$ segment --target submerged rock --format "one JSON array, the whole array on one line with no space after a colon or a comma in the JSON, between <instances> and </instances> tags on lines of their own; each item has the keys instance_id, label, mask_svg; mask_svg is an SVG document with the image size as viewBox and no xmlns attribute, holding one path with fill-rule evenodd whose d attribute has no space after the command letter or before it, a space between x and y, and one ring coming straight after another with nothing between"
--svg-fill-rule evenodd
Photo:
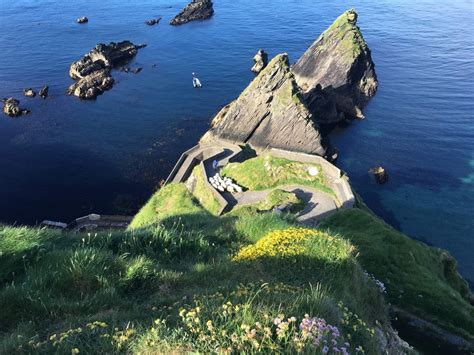
<instances>
[{"instance_id":1,"label":"submerged rock","mask_svg":"<svg viewBox=\"0 0 474 355\"><path fill-rule=\"evenodd\" d=\"M4 114L11 117L17 117L25 114L29 114L31 111L27 109L23 109L19 107L20 101L14 98L10 97L11 98L6 98L2 100L3 104L4 104L3 109Z\"/></svg>"},{"instance_id":2,"label":"submerged rock","mask_svg":"<svg viewBox=\"0 0 474 355\"><path fill-rule=\"evenodd\" d=\"M213 4L211 0L192 0L183 10L170 21L170 25L181 25L187 23L191 21L209 19L214 13Z\"/></svg>"},{"instance_id":3,"label":"submerged rock","mask_svg":"<svg viewBox=\"0 0 474 355\"><path fill-rule=\"evenodd\" d=\"M267 66L268 62L268 54L262 49L261 48L253 58L254 64L254 65L251 69L251 71L258 74L259 73Z\"/></svg>"},{"instance_id":4,"label":"submerged rock","mask_svg":"<svg viewBox=\"0 0 474 355\"><path fill-rule=\"evenodd\" d=\"M377 183L382 184L386 183L388 180L388 174L386 170L382 167L380 165L369 170L369 174L372 175Z\"/></svg>"},{"instance_id":5,"label":"submerged rock","mask_svg":"<svg viewBox=\"0 0 474 355\"><path fill-rule=\"evenodd\" d=\"M225 140L235 143L247 143L254 147L262 149L269 148L277 148L321 155L325 155L325 149L322 145L320 132L311 118L310 114L300 97L296 83L290 68L287 54L279 54L268 65L252 82L235 101L224 107L213 119L210 130L201 138L201 142L207 142L217 139Z\"/></svg>"},{"instance_id":6,"label":"submerged rock","mask_svg":"<svg viewBox=\"0 0 474 355\"><path fill-rule=\"evenodd\" d=\"M309 108L317 121L324 124L340 122L350 118L364 118L362 109L376 92L378 84L371 53L357 25L357 13L352 9L340 15L329 28L323 32L297 62L292 69L297 83L304 93L304 98Z\"/></svg>"},{"instance_id":7,"label":"submerged rock","mask_svg":"<svg viewBox=\"0 0 474 355\"><path fill-rule=\"evenodd\" d=\"M39 92L39 96L43 98L44 99L48 98L49 86L45 85Z\"/></svg>"},{"instance_id":8,"label":"submerged rock","mask_svg":"<svg viewBox=\"0 0 474 355\"><path fill-rule=\"evenodd\" d=\"M124 41L117 43L111 42L109 45L99 44L81 59L73 63L70 68L69 74L71 78L78 81L71 85L66 93L69 95L74 95L83 99L92 99L109 89L112 88L114 81L110 74L111 69L123 63L130 61L137 53L139 49L146 45L135 45L129 41Z\"/></svg>"},{"instance_id":9,"label":"submerged rock","mask_svg":"<svg viewBox=\"0 0 474 355\"><path fill-rule=\"evenodd\" d=\"M159 17L155 19L152 19L145 21L145 25L146 24L150 26L153 26L157 24L161 21L161 17Z\"/></svg>"},{"instance_id":10,"label":"submerged rock","mask_svg":"<svg viewBox=\"0 0 474 355\"><path fill-rule=\"evenodd\" d=\"M31 88L26 88L28 89L24 89L23 92L24 96L33 98L34 97L36 96L36 92Z\"/></svg>"},{"instance_id":11,"label":"submerged rock","mask_svg":"<svg viewBox=\"0 0 474 355\"><path fill-rule=\"evenodd\" d=\"M88 18L84 16L77 18L76 21L78 24L83 24L88 22Z\"/></svg>"}]
</instances>

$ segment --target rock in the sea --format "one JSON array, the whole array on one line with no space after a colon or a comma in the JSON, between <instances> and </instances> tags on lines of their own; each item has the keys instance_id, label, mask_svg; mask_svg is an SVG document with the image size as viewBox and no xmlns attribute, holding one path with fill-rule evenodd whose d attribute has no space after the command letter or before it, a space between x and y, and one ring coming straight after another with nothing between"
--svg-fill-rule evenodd
<instances>
[{"instance_id":1,"label":"rock in the sea","mask_svg":"<svg viewBox=\"0 0 474 355\"><path fill-rule=\"evenodd\" d=\"M153 26L159 23L161 19L161 17L159 17L155 19L152 19L145 21L146 24L150 26Z\"/></svg>"},{"instance_id":2,"label":"rock in the sea","mask_svg":"<svg viewBox=\"0 0 474 355\"><path fill-rule=\"evenodd\" d=\"M256 148L277 148L314 154L325 155L325 149L322 144L319 130L311 118L311 115L302 101L293 75L290 70L289 62L287 54L279 54L268 65L252 82L235 101L224 107L213 119L210 130L201 138L201 142L209 142L215 139L226 140L235 143L247 143Z\"/></svg>"},{"instance_id":3,"label":"rock in the sea","mask_svg":"<svg viewBox=\"0 0 474 355\"><path fill-rule=\"evenodd\" d=\"M369 170L369 174L372 175L377 183L382 184L386 183L388 180L388 174L386 170L381 166L377 166Z\"/></svg>"},{"instance_id":4,"label":"rock in the sea","mask_svg":"<svg viewBox=\"0 0 474 355\"><path fill-rule=\"evenodd\" d=\"M88 18L84 16L77 18L76 21L78 24L83 24L88 22Z\"/></svg>"},{"instance_id":5,"label":"rock in the sea","mask_svg":"<svg viewBox=\"0 0 474 355\"><path fill-rule=\"evenodd\" d=\"M39 96L43 98L44 99L48 98L49 86L45 85L39 92Z\"/></svg>"},{"instance_id":6,"label":"rock in the sea","mask_svg":"<svg viewBox=\"0 0 474 355\"><path fill-rule=\"evenodd\" d=\"M67 94L77 96L83 99L93 99L108 89L112 88L114 81L110 74L111 69L123 63L130 61L137 53L139 49L146 45L135 45L129 41L124 41L118 43L112 42L107 45L103 44L99 44L92 50L82 58L71 65L69 73L70 77L78 81L69 87Z\"/></svg>"},{"instance_id":7,"label":"rock in the sea","mask_svg":"<svg viewBox=\"0 0 474 355\"><path fill-rule=\"evenodd\" d=\"M20 101L11 97L2 100L3 104L4 104L3 109L4 114L5 114L11 117L17 117L25 114L29 114L31 110L23 109L19 107Z\"/></svg>"},{"instance_id":8,"label":"rock in the sea","mask_svg":"<svg viewBox=\"0 0 474 355\"><path fill-rule=\"evenodd\" d=\"M69 87L67 94L76 96L82 99L94 99L105 91L110 89L113 87L114 79L110 75L110 69L102 69L92 72L91 74L87 75L80 79Z\"/></svg>"},{"instance_id":9,"label":"rock in the sea","mask_svg":"<svg viewBox=\"0 0 474 355\"><path fill-rule=\"evenodd\" d=\"M192 0L183 10L170 21L170 25L181 25L187 23L191 21L209 19L214 13L213 4L211 0Z\"/></svg>"},{"instance_id":10,"label":"rock in the sea","mask_svg":"<svg viewBox=\"0 0 474 355\"><path fill-rule=\"evenodd\" d=\"M36 92L31 88L26 88L28 89L24 89L23 92L24 96L33 98L34 97L36 96Z\"/></svg>"},{"instance_id":11,"label":"rock in the sea","mask_svg":"<svg viewBox=\"0 0 474 355\"><path fill-rule=\"evenodd\" d=\"M292 69L297 83L304 93L304 98L310 110L318 122L325 124L337 123L352 118L364 118L362 109L376 92L378 84L371 53L357 24L357 13L352 9L339 16L329 28L323 32L297 62Z\"/></svg>"},{"instance_id":12,"label":"rock in the sea","mask_svg":"<svg viewBox=\"0 0 474 355\"><path fill-rule=\"evenodd\" d=\"M268 54L262 49L261 48L253 58L254 64L252 68L251 67L251 71L258 74L259 73L267 66L268 62Z\"/></svg>"}]
</instances>

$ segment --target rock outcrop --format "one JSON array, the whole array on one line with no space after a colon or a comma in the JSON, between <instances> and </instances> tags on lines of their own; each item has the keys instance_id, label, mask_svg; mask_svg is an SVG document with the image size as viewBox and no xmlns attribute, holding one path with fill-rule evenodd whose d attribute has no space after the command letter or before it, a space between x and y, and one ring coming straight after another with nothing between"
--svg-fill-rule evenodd
<instances>
[{"instance_id":1,"label":"rock outcrop","mask_svg":"<svg viewBox=\"0 0 474 355\"><path fill-rule=\"evenodd\" d=\"M298 86L302 89L305 102L317 121L323 124L330 124L353 118L364 118L362 109L376 92L378 84L371 53L357 25L357 14L353 9L344 13L325 31L319 37L310 47L297 62L292 69Z\"/></svg>"},{"instance_id":2,"label":"rock outcrop","mask_svg":"<svg viewBox=\"0 0 474 355\"><path fill-rule=\"evenodd\" d=\"M252 82L235 101L224 107L213 119L210 130L201 139L202 143L217 139L229 141L235 143L247 143L256 148L277 148L314 154L325 155L325 150L322 145L320 132L311 118L311 115L302 101L293 75L290 70L287 54L279 54L268 65Z\"/></svg>"},{"instance_id":3,"label":"rock outcrop","mask_svg":"<svg viewBox=\"0 0 474 355\"><path fill-rule=\"evenodd\" d=\"M214 13L213 4L211 0L192 0L183 10L170 21L170 25L181 25L187 23L191 21L209 19Z\"/></svg>"},{"instance_id":4,"label":"rock outcrop","mask_svg":"<svg viewBox=\"0 0 474 355\"><path fill-rule=\"evenodd\" d=\"M67 92L68 95L74 95L82 99L93 99L107 90L111 89L114 83L114 79L110 75L111 69L121 64L130 61L137 53L139 49L146 45L135 45L129 41L124 41L117 43L111 42L109 45L99 44L81 59L73 63L70 68L69 74L71 78L77 80L75 83L70 86Z\"/></svg>"},{"instance_id":5,"label":"rock outcrop","mask_svg":"<svg viewBox=\"0 0 474 355\"><path fill-rule=\"evenodd\" d=\"M77 18L76 21L78 24L83 24L88 22L88 18L84 16Z\"/></svg>"},{"instance_id":6,"label":"rock outcrop","mask_svg":"<svg viewBox=\"0 0 474 355\"><path fill-rule=\"evenodd\" d=\"M251 71L257 74L259 73L267 66L268 62L268 54L262 49L261 48L253 58L254 64L252 68L251 67Z\"/></svg>"},{"instance_id":7,"label":"rock outcrop","mask_svg":"<svg viewBox=\"0 0 474 355\"><path fill-rule=\"evenodd\" d=\"M377 166L375 167L370 169L369 171L369 175L371 175L377 183L382 184L386 183L388 180L388 174L386 170L381 166Z\"/></svg>"},{"instance_id":8,"label":"rock outcrop","mask_svg":"<svg viewBox=\"0 0 474 355\"><path fill-rule=\"evenodd\" d=\"M36 92L31 88L26 88L28 89L24 89L23 92L24 96L32 98L36 96Z\"/></svg>"},{"instance_id":9,"label":"rock outcrop","mask_svg":"<svg viewBox=\"0 0 474 355\"><path fill-rule=\"evenodd\" d=\"M20 101L14 98L10 97L2 100L3 104L4 104L3 109L4 114L11 117L17 117L25 114L29 114L31 110L23 109L19 107Z\"/></svg>"},{"instance_id":10,"label":"rock outcrop","mask_svg":"<svg viewBox=\"0 0 474 355\"><path fill-rule=\"evenodd\" d=\"M43 98L44 99L48 98L49 86L45 85L39 92L39 96Z\"/></svg>"},{"instance_id":11,"label":"rock outcrop","mask_svg":"<svg viewBox=\"0 0 474 355\"><path fill-rule=\"evenodd\" d=\"M157 24L161 21L161 17L157 17L159 18L152 19L145 21L145 25L146 24L149 26L153 26Z\"/></svg>"}]
</instances>

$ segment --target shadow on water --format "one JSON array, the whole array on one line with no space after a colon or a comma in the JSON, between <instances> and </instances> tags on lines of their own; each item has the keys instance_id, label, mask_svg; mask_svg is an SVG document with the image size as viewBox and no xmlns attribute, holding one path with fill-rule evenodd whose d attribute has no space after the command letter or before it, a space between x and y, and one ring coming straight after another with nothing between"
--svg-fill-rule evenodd
<instances>
[{"instance_id":1,"label":"shadow on water","mask_svg":"<svg viewBox=\"0 0 474 355\"><path fill-rule=\"evenodd\" d=\"M10 223L19 221L23 224L34 224L44 219L60 220L66 222L85 214L92 213L115 214L119 210L125 210L116 204L137 206L147 198L148 191L122 178L117 170L97 155L62 144L52 144L23 147L9 145L3 146L0 158L0 185L9 187L0 191L0 221ZM14 154L15 158L13 161L9 158ZM137 207L129 208L130 212Z\"/></svg>"}]
</instances>

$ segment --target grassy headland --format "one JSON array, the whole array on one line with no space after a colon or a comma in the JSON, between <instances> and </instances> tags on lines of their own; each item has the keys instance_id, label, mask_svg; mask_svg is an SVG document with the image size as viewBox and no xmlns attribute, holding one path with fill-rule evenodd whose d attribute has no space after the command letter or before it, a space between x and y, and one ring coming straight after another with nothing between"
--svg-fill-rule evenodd
<instances>
[{"instance_id":1,"label":"grassy headland","mask_svg":"<svg viewBox=\"0 0 474 355\"><path fill-rule=\"evenodd\" d=\"M377 353L384 351L405 351L391 330L385 291L390 302L468 338L473 336L473 307L467 300L469 292L446 253L412 240L389 227L369 212L357 209L342 211L327 219L316 230L298 227L293 216L261 212L254 206L238 208L220 217L213 215L181 184L170 184L158 191L135 217L127 231L110 233L78 234L61 233L53 230L22 227L0 227L0 353L73 353L240 352L251 353L286 352L319 353L339 351ZM258 170L251 159L247 167L252 174L230 166L225 171L246 187L265 188L257 179L245 179L253 174L264 174L270 184L295 181L293 175L284 172L300 168L285 161L271 161L270 170ZM276 191L265 203L272 205L293 197ZM323 186L324 181L307 177L300 183Z\"/></svg>"}]
</instances>

